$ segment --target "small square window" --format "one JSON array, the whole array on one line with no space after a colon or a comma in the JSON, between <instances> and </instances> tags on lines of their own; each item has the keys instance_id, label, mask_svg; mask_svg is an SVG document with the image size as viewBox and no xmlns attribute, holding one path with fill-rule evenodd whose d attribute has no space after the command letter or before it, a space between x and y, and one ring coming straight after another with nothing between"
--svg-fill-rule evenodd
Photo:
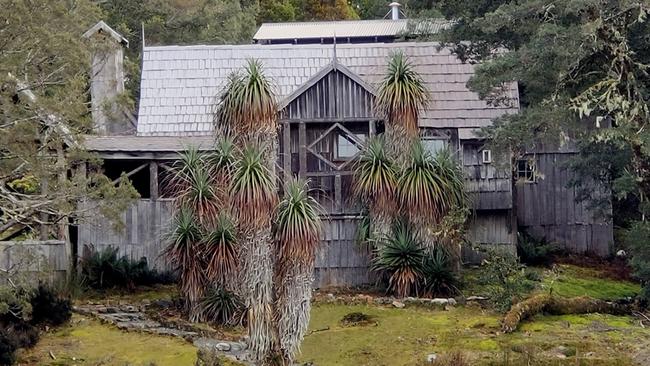
<instances>
[{"instance_id":1,"label":"small square window","mask_svg":"<svg viewBox=\"0 0 650 366\"><path fill-rule=\"evenodd\" d=\"M536 182L536 168L535 161L531 159L520 159L517 163L517 177L519 181L527 182L532 183Z\"/></svg>"},{"instance_id":2,"label":"small square window","mask_svg":"<svg viewBox=\"0 0 650 366\"><path fill-rule=\"evenodd\" d=\"M346 134L338 134L336 141L337 144L336 149L336 158L340 160L345 160L353 158L360 150L358 146L358 143ZM355 135L359 141L366 141L366 134L360 133Z\"/></svg>"},{"instance_id":3,"label":"small square window","mask_svg":"<svg viewBox=\"0 0 650 366\"><path fill-rule=\"evenodd\" d=\"M433 155L435 155L440 151L446 148L447 142L447 140L443 139L423 138L422 142L424 149Z\"/></svg>"}]
</instances>

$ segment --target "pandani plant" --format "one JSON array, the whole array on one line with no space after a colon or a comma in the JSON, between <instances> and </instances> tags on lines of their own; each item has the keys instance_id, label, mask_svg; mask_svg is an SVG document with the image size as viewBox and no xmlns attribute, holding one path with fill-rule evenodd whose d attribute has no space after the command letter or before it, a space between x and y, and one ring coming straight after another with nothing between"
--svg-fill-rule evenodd
<instances>
[{"instance_id":1,"label":"pandani plant","mask_svg":"<svg viewBox=\"0 0 650 366\"><path fill-rule=\"evenodd\" d=\"M414 69L407 57L402 51L394 52L389 58L387 70L379 86L374 105L377 115L385 121L387 141L391 156L401 167L403 159L408 153L408 147L413 140L417 139L419 133L418 122L420 111L426 106L429 96L428 92L421 77Z\"/></svg>"},{"instance_id":2,"label":"pandani plant","mask_svg":"<svg viewBox=\"0 0 650 366\"><path fill-rule=\"evenodd\" d=\"M293 364L296 355L300 349L300 345L307 331L310 317L314 263L317 247L320 241L321 227L321 221L319 215L323 211L316 200L309 195L309 187L308 182L301 180L290 180L285 185L284 196L277 209L275 229L275 237L277 248L278 266L276 283L278 288L277 297L278 343L280 354L284 364Z\"/></svg>"},{"instance_id":3,"label":"pandani plant","mask_svg":"<svg viewBox=\"0 0 650 366\"><path fill-rule=\"evenodd\" d=\"M189 315L190 321L199 321L201 317L197 309L198 302L203 297L204 291L207 285L205 275L203 270L204 264L202 252L201 233L201 228L195 215L193 210L187 206L182 206L177 209L173 218L167 240L169 244L165 250L164 255L171 263L178 273L179 281L179 290L185 300L185 309Z\"/></svg>"},{"instance_id":4,"label":"pandani plant","mask_svg":"<svg viewBox=\"0 0 650 366\"><path fill-rule=\"evenodd\" d=\"M234 166L231 185L229 192L233 213L237 222L238 235L242 250L240 254L243 294L248 310L248 333L251 348L255 361L259 363L268 358L275 342L273 327L273 275L274 265L272 231L272 216L278 200L275 167L277 156L277 105L270 81L265 75L261 63L256 60L249 60L243 70L230 75L223 91L219 97L215 115L215 131L219 134L230 136L240 153Z\"/></svg>"},{"instance_id":5,"label":"pandani plant","mask_svg":"<svg viewBox=\"0 0 650 366\"><path fill-rule=\"evenodd\" d=\"M388 278L388 290L393 292L400 297L405 297L417 293L418 284L423 277L423 266L426 254L407 222L403 220L398 220L395 224L391 234L383 238L383 243L375 249L376 252L372 259L372 269L382 274Z\"/></svg>"},{"instance_id":6,"label":"pandani plant","mask_svg":"<svg viewBox=\"0 0 650 366\"><path fill-rule=\"evenodd\" d=\"M360 153L354 166L353 187L353 193L368 209L368 214L370 218L370 241L376 241L375 238L380 238L387 235L397 207L395 199L398 180L398 172L393 162L388 155L383 136L377 136L369 139Z\"/></svg>"}]
</instances>

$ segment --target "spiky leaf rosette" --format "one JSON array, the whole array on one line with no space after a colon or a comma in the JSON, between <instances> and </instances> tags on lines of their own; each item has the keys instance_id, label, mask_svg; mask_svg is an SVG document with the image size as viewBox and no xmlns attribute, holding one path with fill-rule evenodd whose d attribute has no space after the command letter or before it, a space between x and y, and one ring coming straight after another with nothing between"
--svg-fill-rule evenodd
<instances>
[{"instance_id":1,"label":"spiky leaf rosette","mask_svg":"<svg viewBox=\"0 0 650 366\"><path fill-rule=\"evenodd\" d=\"M198 313L192 312L198 300L202 297L206 282L203 268L201 238L201 231L193 212L189 207L181 206L174 215L170 231L167 238L169 243L164 252L164 256L170 261L179 274L179 289L186 301L186 308L190 313L190 318L193 322L198 320Z\"/></svg>"},{"instance_id":2,"label":"spiky leaf rosette","mask_svg":"<svg viewBox=\"0 0 650 366\"><path fill-rule=\"evenodd\" d=\"M261 62L254 59L250 59L242 72L231 74L220 98L215 116L217 125L231 131L237 136L247 136L264 131L273 131L277 129L277 106L270 80L265 76Z\"/></svg>"},{"instance_id":3,"label":"spiky leaf rosette","mask_svg":"<svg viewBox=\"0 0 650 366\"><path fill-rule=\"evenodd\" d=\"M278 206L275 230L275 236L277 244L279 270L277 276L278 280L277 311L279 343L282 356L288 364L292 364L299 349L309 323L313 276L313 265L317 246L320 242L321 222L319 215L321 208L317 201L309 195L309 186L307 182L302 180L290 180L285 184L284 197Z\"/></svg>"},{"instance_id":4,"label":"spiky leaf rosette","mask_svg":"<svg viewBox=\"0 0 650 366\"><path fill-rule=\"evenodd\" d=\"M386 73L380 85L375 102L375 108L378 114L384 118L388 124L396 127L398 126L411 136L416 136L418 132L418 121L419 111L425 107L428 99L428 93L423 80L415 70L403 52L399 51L390 56Z\"/></svg>"},{"instance_id":5,"label":"spiky leaf rosette","mask_svg":"<svg viewBox=\"0 0 650 366\"><path fill-rule=\"evenodd\" d=\"M372 266L373 270L378 271L389 277L389 290L394 292L397 296L402 297L408 296L416 290L417 284L422 276L422 270L425 253L420 243L415 237L411 228L403 222L398 222L395 226L390 236L384 238L384 242L377 250L372 262Z\"/></svg>"},{"instance_id":6,"label":"spiky leaf rosette","mask_svg":"<svg viewBox=\"0 0 650 366\"><path fill-rule=\"evenodd\" d=\"M278 247L278 259L280 263L294 259L307 263L313 261L316 248L320 241L321 221L318 213L322 211L318 202L309 195L309 187L307 182L303 180L291 180L285 185L284 196L277 209L276 227L275 234Z\"/></svg>"},{"instance_id":7,"label":"spiky leaf rosette","mask_svg":"<svg viewBox=\"0 0 650 366\"><path fill-rule=\"evenodd\" d=\"M248 144L242 151L236 163L230 190L234 209L240 227L250 226L254 228L262 227L269 224L278 199L276 191L275 177L265 163L264 151L252 144Z\"/></svg>"},{"instance_id":8,"label":"spiky leaf rosette","mask_svg":"<svg viewBox=\"0 0 650 366\"><path fill-rule=\"evenodd\" d=\"M221 209L223 198L223 188L216 179L217 175L212 164L209 163L210 154L199 151L196 147L191 147L180 153L180 160L175 163L172 169L174 173L169 177L169 182L165 184L169 194L176 198L176 207L182 206L191 208L200 222L204 224L216 217Z\"/></svg>"},{"instance_id":9,"label":"spiky leaf rosette","mask_svg":"<svg viewBox=\"0 0 650 366\"><path fill-rule=\"evenodd\" d=\"M418 140L412 145L411 154L405 168L401 173L398 183L398 200L403 213L413 223L420 225L431 225L437 223L450 209L457 201L455 196L450 195L449 187L451 183L446 181L446 176L441 175L435 159L423 146Z\"/></svg>"},{"instance_id":10,"label":"spiky leaf rosette","mask_svg":"<svg viewBox=\"0 0 650 366\"><path fill-rule=\"evenodd\" d=\"M236 273L238 262L238 251L236 233L236 229L232 220L228 215L222 212L215 221L212 227L207 230L203 237L203 248L207 266L206 270L208 279L215 281L225 287L227 280Z\"/></svg>"},{"instance_id":11,"label":"spiky leaf rosette","mask_svg":"<svg viewBox=\"0 0 650 366\"><path fill-rule=\"evenodd\" d=\"M370 138L360 153L354 168L354 182L353 191L356 197L369 206L373 214L383 214L390 217L395 209L395 194L397 186L397 171L394 166L387 153L384 140L381 136Z\"/></svg>"}]
</instances>

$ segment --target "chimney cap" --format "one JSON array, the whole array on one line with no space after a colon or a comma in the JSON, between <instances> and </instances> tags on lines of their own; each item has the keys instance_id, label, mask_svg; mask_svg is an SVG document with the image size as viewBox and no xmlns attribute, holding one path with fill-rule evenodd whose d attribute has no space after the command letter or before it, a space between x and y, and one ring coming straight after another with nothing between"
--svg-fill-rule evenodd
<instances>
[{"instance_id":1,"label":"chimney cap","mask_svg":"<svg viewBox=\"0 0 650 366\"><path fill-rule=\"evenodd\" d=\"M401 5L401 4L397 2L393 2L389 4L389 7L400 7Z\"/></svg>"},{"instance_id":2,"label":"chimney cap","mask_svg":"<svg viewBox=\"0 0 650 366\"><path fill-rule=\"evenodd\" d=\"M99 21L99 22L85 32L83 35L84 38L89 38L94 35L98 33L106 33L117 42L123 45L128 48L129 44L128 40L116 31L109 26L103 21Z\"/></svg>"}]
</instances>

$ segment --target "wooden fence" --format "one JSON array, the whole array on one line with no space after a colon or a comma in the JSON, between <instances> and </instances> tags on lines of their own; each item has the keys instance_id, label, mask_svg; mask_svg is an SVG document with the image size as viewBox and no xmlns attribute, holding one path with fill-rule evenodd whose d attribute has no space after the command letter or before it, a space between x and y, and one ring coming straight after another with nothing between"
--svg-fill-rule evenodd
<instances>
[{"instance_id":1,"label":"wooden fence","mask_svg":"<svg viewBox=\"0 0 650 366\"><path fill-rule=\"evenodd\" d=\"M21 274L25 274L37 280L47 280L52 281L65 278L65 274L68 267L68 261L65 248L65 242L54 240L49 240L45 241L0 241L0 271L18 272Z\"/></svg>"},{"instance_id":2,"label":"wooden fence","mask_svg":"<svg viewBox=\"0 0 650 366\"><path fill-rule=\"evenodd\" d=\"M613 239L613 225L611 221L596 215L589 210L586 202L576 202L576 193L574 188L567 185L573 177L573 173L566 167L572 153L542 153L535 156L536 176L535 183L520 183L517 189L517 213L519 227L538 238L544 238L559 245L570 252L579 253L590 253L605 256L611 254ZM594 189L594 194L602 194L598 189Z\"/></svg>"}]
</instances>

